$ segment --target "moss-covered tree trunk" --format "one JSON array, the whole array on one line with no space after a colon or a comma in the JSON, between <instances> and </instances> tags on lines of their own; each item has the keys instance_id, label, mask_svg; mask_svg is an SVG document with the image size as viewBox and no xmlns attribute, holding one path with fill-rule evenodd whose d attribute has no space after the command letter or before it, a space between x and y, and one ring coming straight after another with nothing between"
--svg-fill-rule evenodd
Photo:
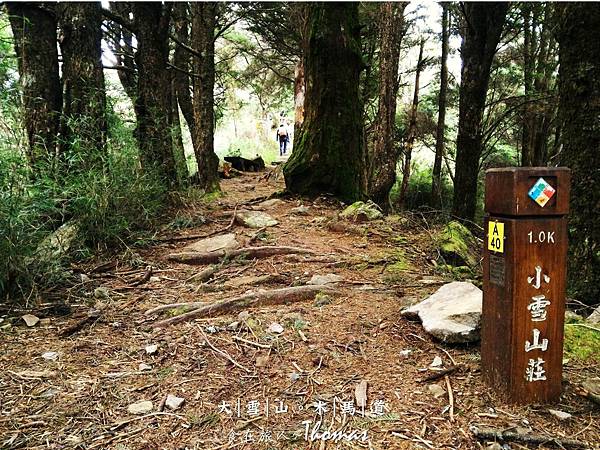
<instances>
[{"instance_id":1,"label":"moss-covered tree trunk","mask_svg":"<svg viewBox=\"0 0 600 450\"><path fill-rule=\"evenodd\" d=\"M137 51L135 56L138 73L137 96L135 106L137 123L136 132L140 153L140 161L144 170L154 172L168 185L174 186L177 180L169 122L171 78L168 68L169 54L168 40L169 36L170 10L173 4L166 4L146 2L139 2L134 4L133 8L137 34Z\"/></svg>"},{"instance_id":2,"label":"moss-covered tree trunk","mask_svg":"<svg viewBox=\"0 0 600 450\"><path fill-rule=\"evenodd\" d=\"M190 46L189 28L190 24L189 13L189 6L188 2L178 2L174 4L173 22L175 34L179 43L175 43L174 56L174 64L177 69L174 72L175 91L178 104L190 131L193 136L195 124L192 99L190 85L190 77L188 73L192 71L191 62L191 54L183 45Z\"/></svg>"},{"instance_id":3,"label":"moss-covered tree trunk","mask_svg":"<svg viewBox=\"0 0 600 450\"><path fill-rule=\"evenodd\" d=\"M7 2L6 5L13 34L22 91L25 127L28 139L27 159L35 177L49 162L53 161L56 150L56 138L58 134L61 107L62 103L60 84L57 45L57 20L53 5L44 3Z\"/></svg>"},{"instance_id":4,"label":"moss-covered tree trunk","mask_svg":"<svg viewBox=\"0 0 600 450\"><path fill-rule=\"evenodd\" d=\"M61 124L61 152L70 168L77 170L86 170L103 165L107 131L105 83L101 58L102 18L101 6L99 2L71 2L59 4L61 37L60 47L63 60L62 71L63 101Z\"/></svg>"},{"instance_id":5,"label":"moss-covered tree trunk","mask_svg":"<svg viewBox=\"0 0 600 450\"><path fill-rule=\"evenodd\" d=\"M313 3L309 5L309 34L304 55L306 90L304 109L304 122L300 131L295 134L293 153L283 169L287 188L290 192L309 195L329 192L343 200L351 202L362 198L365 192L365 176L363 138L362 107L359 95L359 77L362 66L360 48L360 25L358 19L358 3L341 3Z\"/></svg>"},{"instance_id":6,"label":"moss-covered tree trunk","mask_svg":"<svg viewBox=\"0 0 600 450\"><path fill-rule=\"evenodd\" d=\"M600 8L597 3L577 3L557 3L559 29L557 37L560 47L559 91L560 95L559 117L562 127L560 163L572 169L571 210L569 225L570 235L570 250L569 265L570 283L579 298L591 304L597 303L600 296L600 47Z\"/></svg>"},{"instance_id":7,"label":"moss-covered tree trunk","mask_svg":"<svg viewBox=\"0 0 600 450\"><path fill-rule=\"evenodd\" d=\"M476 208L478 179L482 149L482 122L491 66L500 38L509 4L505 2L490 2L486 3L464 2L462 6L464 14L461 33L463 39L461 49L462 64L459 109L459 118L455 172L453 210L455 216L469 220L474 220Z\"/></svg>"},{"instance_id":8,"label":"moss-covered tree trunk","mask_svg":"<svg viewBox=\"0 0 600 450\"><path fill-rule=\"evenodd\" d=\"M218 165L219 161L214 151L214 137L215 119L214 115L215 53L215 37L216 17L218 4L214 2L199 2L192 4L192 46L199 55L194 56L193 61L194 72L198 75L194 80L193 110L194 114L193 146L198 166L198 172L195 180L197 184L207 192L219 191Z\"/></svg>"},{"instance_id":9,"label":"moss-covered tree trunk","mask_svg":"<svg viewBox=\"0 0 600 450\"><path fill-rule=\"evenodd\" d=\"M380 50L379 61L379 99L372 156L369 162L369 183L368 192L371 199L383 208L387 209L389 193L396 180L396 170L399 154L399 147L394 141L395 134L396 98L398 90L398 73L400 46L404 31L404 22L403 13L407 2L384 2L380 4L379 31Z\"/></svg>"}]
</instances>

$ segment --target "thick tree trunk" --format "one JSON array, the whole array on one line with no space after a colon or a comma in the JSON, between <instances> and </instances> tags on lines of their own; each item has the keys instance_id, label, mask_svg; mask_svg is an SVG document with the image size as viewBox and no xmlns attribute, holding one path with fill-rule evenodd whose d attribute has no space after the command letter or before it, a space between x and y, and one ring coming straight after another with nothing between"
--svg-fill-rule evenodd
<instances>
[{"instance_id":1,"label":"thick tree trunk","mask_svg":"<svg viewBox=\"0 0 600 450\"><path fill-rule=\"evenodd\" d=\"M407 3L383 2L380 7L380 17L379 21L380 35L379 80L379 94L378 113L375 126L375 138L372 157L369 163L369 197L381 207L387 210L389 202L389 193L396 180L396 170L399 154L398 147L395 141L395 130L396 100L398 89L398 73L400 46L404 33L404 22L403 13Z\"/></svg>"},{"instance_id":2,"label":"thick tree trunk","mask_svg":"<svg viewBox=\"0 0 600 450\"><path fill-rule=\"evenodd\" d=\"M50 163L54 161L62 101L59 72L57 45L57 20L53 5L42 3L28 3L8 2L6 5L13 34L22 91L25 127L28 139L27 157L34 177Z\"/></svg>"},{"instance_id":3,"label":"thick tree trunk","mask_svg":"<svg viewBox=\"0 0 600 450\"><path fill-rule=\"evenodd\" d=\"M449 50L449 9L447 3L441 3L442 9L442 49L440 73L440 88L438 102L438 117L436 135L436 149L433 169L432 174L432 186L431 203L433 207L442 207L442 163L445 153L445 123L448 83L448 69L447 62Z\"/></svg>"},{"instance_id":4,"label":"thick tree trunk","mask_svg":"<svg viewBox=\"0 0 600 450\"><path fill-rule=\"evenodd\" d=\"M454 189L453 215L468 220L473 220L475 216L480 157L482 152L482 121L491 66L501 34L509 4L505 2L490 2L486 3L464 2L463 7L465 16L462 28L463 41L461 48L462 65L459 107L459 118Z\"/></svg>"},{"instance_id":5,"label":"thick tree trunk","mask_svg":"<svg viewBox=\"0 0 600 450\"><path fill-rule=\"evenodd\" d=\"M600 122L600 48L600 9L597 3L574 2L557 4L559 29L558 38L560 49L559 91L560 95L559 119L562 126L560 164L572 168L571 211L569 224L570 236L570 247L569 270L571 286L579 298L589 303L595 303L600 296Z\"/></svg>"},{"instance_id":6,"label":"thick tree trunk","mask_svg":"<svg viewBox=\"0 0 600 450\"><path fill-rule=\"evenodd\" d=\"M169 35L170 7L166 4L146 2L140 2L133 5L136 26L138 46L136 54L136 63L138 70L138 86L135 107L137 119L136 136L140 151L140 161L144 170L154 172L168 185L173 186L176 182L176 173L169 122L169 111L171 107L169 100L170 90L170 75L168 70L169 52L168 39Z\"/></svg>"},{"instance_id":7,"label":"thick tree trunk","mask_svg":"<svg viewBox=\"0 0 600 450\"><path fill-rule=\"evenodd\" d=\"M418 59L415 76L415 82L413 99L409 115L409 122L403 149L404 157L402 172L403 173L398 203L401 210L405 208L406 198L411 171L412 152L416 135L417 125L417 118L419 99L420 77L423 67L423 55L425 40L421 39Z\"/></svg>"},{"instance_id":8,"label":"thick tree trunk","mask_svg":"<svg viewBox=\"0 0 600 450\"><path fill-rule=\"evenodd\" d=\"M198 173L196 178L197 184L207 192L219 191L218 165L219 161L214 151L214 129L215 125L214 108L215 63L214 58L215 49L214 38L218 3L212 2L198 2L192 4L193 11L192 28L192 46L202 57L194 56L193 61L194 73L199 74L194 80L194 93L193 100L194 122L193 142L198 168Z\"/></svg>"},{"instance_id":9,"label":"thick tree trunk","mask_svg":"<svg viewBox=\"0 0 600 450\"><path fill-rule=\"evenodd\" d=\"M353 201L363 198L365 190L362 109L359 93L359 77L362 66L360 48L360 28L357 3L310 3L308 47L305 51L305 67L306 88L304 125L294 136L294 151L283 169L287 188L291 192L303 194L314 194L329 192L346 201Z\"/></svg>"},{"instance_id":10,"label":"thick tree trunk","mask_svg":"<svg viewBox=\"0 0 600 450\"><path fill-rule=\"evenodd\" d=\"M102 20L101 6L99 2L70 2L59 4L60 16L60 25L62 37L60 45L63 62L62 69L63 103L61 123L61 152L69 168L76 170L88 170L102 167L104 162L107 129L105 84L101 58Z\"/></svg>"}]
</instances>

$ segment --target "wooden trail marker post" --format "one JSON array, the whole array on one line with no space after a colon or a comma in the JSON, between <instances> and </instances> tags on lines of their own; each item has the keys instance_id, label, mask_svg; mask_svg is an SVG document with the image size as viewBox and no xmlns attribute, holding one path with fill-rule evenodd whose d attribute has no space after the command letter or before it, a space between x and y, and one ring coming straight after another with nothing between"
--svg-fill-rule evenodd
<instances>
[{"instance_id":1,"label":"wooden trail marker post","mask_svg":"<svg viewBox=\"0 0 600 450\"><path fill-rule=\"evenodd\" d=\"M486 382L504 394L509 401L522 404L553 402L561 393L567 245L567 218L570 189L570 170L566 168L543 168L513 168L491 169L486 172L484 229L486 233L483 264L483 304L481 354L483 375Z\"/></svg>"}]
</instances>

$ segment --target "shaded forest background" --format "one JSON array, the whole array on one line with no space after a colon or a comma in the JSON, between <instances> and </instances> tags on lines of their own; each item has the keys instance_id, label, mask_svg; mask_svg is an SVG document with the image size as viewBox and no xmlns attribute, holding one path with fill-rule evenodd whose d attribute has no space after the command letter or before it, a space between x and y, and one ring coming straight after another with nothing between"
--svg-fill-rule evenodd
<instances>
[{"instance_id":1,"label":"shaded forest background","mask_svg":"<svg viewBox=\"0 0 600 450\"><path fill-rule=\"evenodd\" d=\"M484 171L490 167L564 165L573 170L570 230L570 295L588 304L598 303L600 288L600 73L600 4L596 3L504 2L478 3L440 3L435 32L429 28L422 9L407 3L189 3L114 2L66 3L5 2L0 14L0 292L2 300L30 298L42 289L66 283L64 267L106 251L149 244L162 223L176 224L177 209L219 193L219 158L215 150L215 134L233 134L222 153L252 155L257 152L272 160L280 114L294 123L293 154L283 167L287 193L313 196L329 192L345 202L370 199L388 213L407 209L424 211L441 221L457 217L476 230L481 220ZM79 244L60 257L44 251L44 243L57 232L80 235ZM237 127L245 123L257 128L253 134L238 133ZM452 72L452 61L460 61L460 74Z\"/></svg>"}]
</instances>

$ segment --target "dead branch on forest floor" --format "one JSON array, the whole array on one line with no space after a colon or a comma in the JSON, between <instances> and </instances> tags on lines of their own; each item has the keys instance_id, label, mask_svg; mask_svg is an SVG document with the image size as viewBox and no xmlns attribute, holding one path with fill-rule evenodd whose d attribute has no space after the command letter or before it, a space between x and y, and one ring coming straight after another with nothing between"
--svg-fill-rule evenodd
<instances>
[{"instance_id":1,"label":"dead branch on forest floor","mask_svg":"<svg viewBox=\"0 0 600 450\"><path fill-rule=\"evenodd\" d=\"M574 447L585 448L589 446L584 442L566 438L561 438L538 434L526 434L487 427L483 427L471 426L470 429L474 436L482 440L487 440L528 443L529 444L554 445L560 447Z\"/></svg>"},{"instance_id":2,"label":"dead branch on forest floor","mask_svg":"<svg viewBox=\"0 0 600 450\"><path fill-rule=\"evenodd\" d=\"M261 290L225 300L212 304L201 306L189 312L157 322L152 326L157 327L162 327L197 318L218 315L252 307L259 307L291 303L311 299L317 294L321 292L333 293L333 288L329 286L318 286L309 285L270 290Z\"/></svg>"},{"instance_id":3,"label":"dead branch on forest floor","mask_svg":"<svg viewBox=\"0 0 600 450\"><path fill-rule=\"evenodd\" d=\"M188 264L207 264L217 262L224 258L234 258L238 256L244 256L251 259L256 258L262 258L279 255L296 254L315 254L315 251L308 249L285 246L263 246L261 247L248 247L232 250L222 250L211 252L187 252L171 254L167 257L171 261Z\"/></svg>"}]
</instances>

